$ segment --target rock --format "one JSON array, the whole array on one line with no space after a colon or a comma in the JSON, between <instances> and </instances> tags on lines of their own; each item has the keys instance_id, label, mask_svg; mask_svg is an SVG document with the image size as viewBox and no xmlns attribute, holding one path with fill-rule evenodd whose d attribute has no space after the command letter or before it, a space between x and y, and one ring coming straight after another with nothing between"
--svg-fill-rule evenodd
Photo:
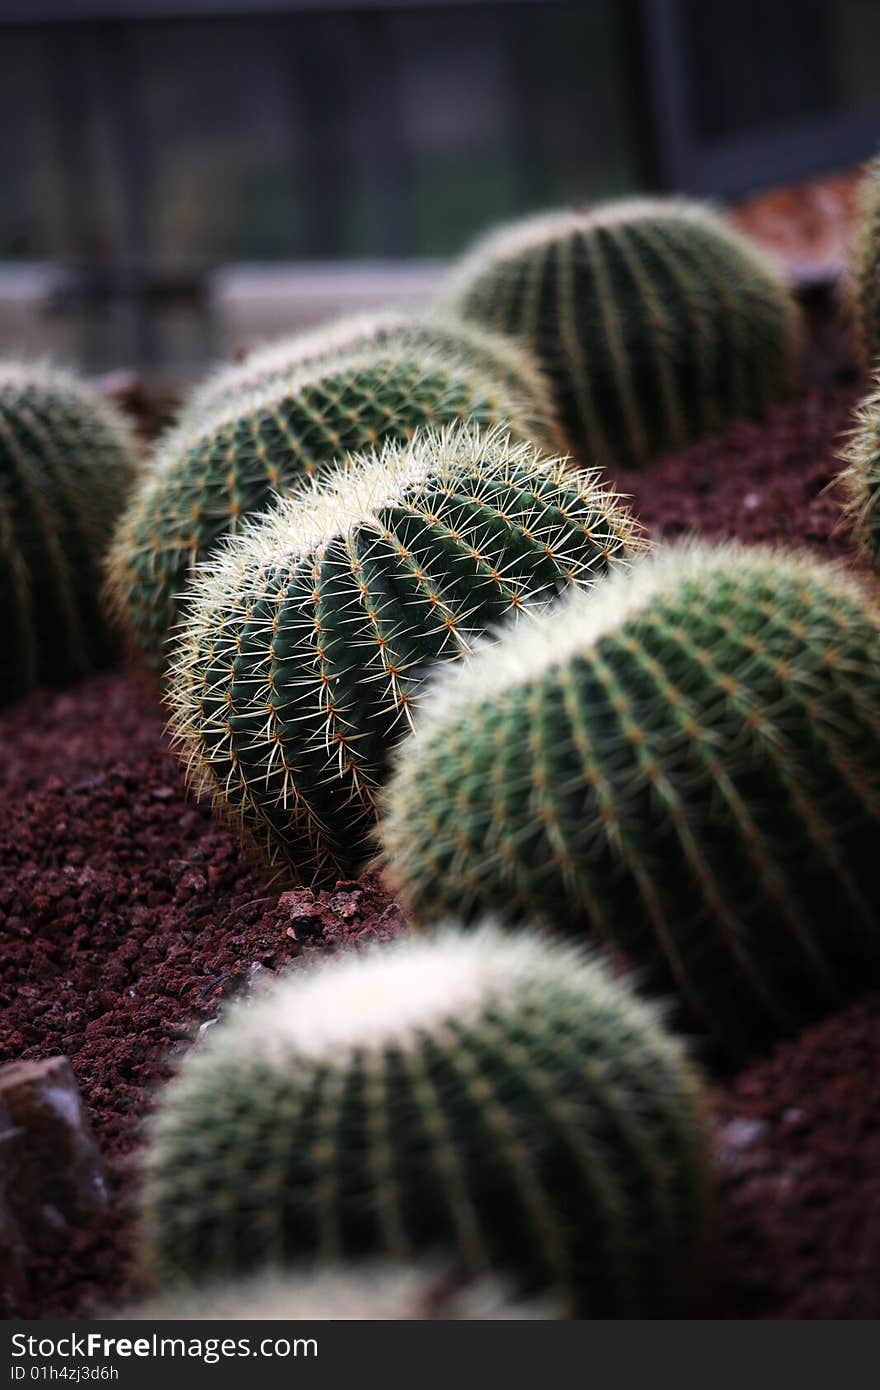
<instances>
[{"instance_id":1,"label":"rock","mask_svg":"<svg viewBox=\"0 0 880 1390\"><path fill-rule=\"evenodd\" d=\"M719 1156L723 1164L735 1163L738 1157L755 1146L764 1136L768 1128L764 1121L745 1117L735 1117L721 1127L719 1135Z\"/></svg>"},{"instance_id":2,"label":"rock","mask_svg":"<svg viewBox=\"0 0 880 1390\"><path fill-rule=\"evenodd\" d=\"M307 888L287 891L280 896L278 902L278 908L291 921L295 921L312 919L320 916L320 906L316 901L313 891Z\"/></svg>"},{"instance_id":3,"label":"rock","mask_svg":"<svg viewBox=\"0 0 880 1390\"><path fill-rule=\"evenodd\" d=\"M57 1251L66 1244L72 1230L91 1227L106 1209L108 1198L100 1154L81 1100L74 1074L67 1057L59 1056L41 1061L19 1061L0 1066L0 1128L6 1201L15 1217L13 1236L28 1254Z\"/></svg>"},{"instance_id":4,"label":"rock","mask_svg":"<svg viewBox=\"0 0 880 1390\"><path fill-rule=\"evenodd\" d=\"M329 906L333 912L344 920L349 921L358 913L361 895L359 890L348 892L337 892L330 897Z\"/></svg>"},{"instance_id":5,"label":"rock","mask_svg":"<svg viewBox=\"0 0 880 1390\"><path fill-rule=\"evenodd\" d=\"M16 1135L7 1107L0 1100L0 1315L5 1317L12 1314L14 1303L24 1294L26 1287L23 1256L23 1243L20 1230L13 1214L8 1194L9 1178L9 1165L7 1154Z\"/></svg>"}]
</instances>

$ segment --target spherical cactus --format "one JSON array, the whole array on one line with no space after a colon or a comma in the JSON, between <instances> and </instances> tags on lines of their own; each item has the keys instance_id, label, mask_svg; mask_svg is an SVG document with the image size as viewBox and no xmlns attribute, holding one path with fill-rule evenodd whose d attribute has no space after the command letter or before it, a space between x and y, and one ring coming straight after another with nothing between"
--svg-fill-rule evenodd
<instances>
[{"instance_id":1,"label":"spherical cactus","mask_svg":"<svg viewBox=\"0 0 880 1390\"><path fill-rule=\"evenodd\" d=\"M867 167L860 191L860 206L858 222L850 259L849 275L850 291L854 312L858 347L864 368L871 371L880 366L880 157Z\"/></svg>"},{"instance_id":2,"label":"spherical cactus","mask_svg":"<svg viewBox=\"0 0 880 1390\"><path fill-rule=\"evenodd\" d=\"M713 431L732 418L759 414L767 404L787 393L796 379L801 340L799 314L789 290L764 254L705 207L671 200L642 200L608 205L592 211L549 213L490 234L453 274L446 301L456 313L513 336L532 349L555 388L559 410L568 434L586 461L640 465L658 453Z\"/></svg>"},{"instance_id":3,"label":"spherical cactus","mask_svg":"<svg viewBox=\"0 0 880 1390\"><path fill-rule=\"evenodd\" d=\"M281 381L293 371L313 363L324 363L353 352L386 352L389 348L417 354L438 352L473 371L481 381L494 381L519 403L524 424L533 440L552 453L567 453L566 438L557 417L549 382L539 370L531 353L508 337L483 330L479 326L447 316L420 317L388 311L380 315L358 315L337 320L309 332L285 337L252 351L243 362L220 367L193 391L182 412L181 425L203 429L217 412L227 410L230 399L245 398L254 391Z\"/></svg>"},{"instance_id":4,"label":"spherical cactus","mask_svg":"<svg viewBox=\"0 0 880 1390\"><path fill-rule=\"evenodd\" d=\"M211 793L265 848L271 860L301 879L331 879L355 869L372 848L375 792L384 780L390 750L406 731L426 675L439 663L462 657L475 639L527 605L545 602L571 586L590 586L637 545L630 517L590 473L578 472L497 431L486 435L459 427L442 435L422 431L409 446L387 445L380 456L367 455L308 492L287 499L204 569L192 590L187 619L177 644L169 687L173 731L197 787Z\"/></svg>"},{"instance_id":5,"label":"spherical cactus","mask_svg":"<svg viewBox=\"0 0 880 1390\"><path fill-rule=\"evenodd\" d=\"M389 440L409 440L418 427L468 420L487 425L503 423L516 434L528 438L532 408L454 357L389 348L384 355L357 355L304 366L246 397L230 400L228 412L212 415L210 426L192 429L185 425L169 432L143 485L120 523L110 557L108 591L109 605L128 632L131 644L157 672L164 668L167 637L179 619L182 593L197 563L208 557L223 537L238 531L244 519L270 509L277 497L355 451Z\"/></svg>"},{"instance_id":6,"label":"spherical cactus","mask_svg":"<svg viewBox=\"0 0 880 1390\"><path fill-rule=\"evenodd\" d=\"M563 1315L550 1300L513 1301L504 1283L490 1276L468 1280L438 1263L410 1266L371 1262L331 1268L322 1267L261 1274L166 1293L148 1303L115 1314L116 1319L158 1321L176 1320L265 1321L366 1320L550 1320Z\"/></svg>"},{"instance_id":7,"label":"spherical cactus","mask_svg":"<svg viewBox=\"0 0 880 1390\"><path fill-rule=\"evenodd\" d=\"M585 1316L667 1312L693 1265L710 1206L701 1089L679 1046L645 1007L597 965L537 935L505 935L485 928L471 935L441 931L435 940L411 939L322 962L290 977L256 1005L241 1007L190 1053L160 1102L146 1159L144 1206L145 1267L161 1280L193 1278L275 1262L390 1257L403 1262L429 1252L447 1253L466 1273L508 1273L523 1291L547 1289Z\"/></svg>"},{"instance_id":8,"label":"spherical cactus","mask_svg":"<svg viewBox=\"0 0 880 1390\"><path fill-rule=\"evenodd\" d=\"M880 378L858 408L856 426L840 458L848 465L840 477L847 500L845 511L861 550L876 570L880 573Z\"/></svg>"},{"instance_id":9,"label":"spherical cactus","mask_svg":"<svg viewBox=\"0 0 880 1390\"><path fill-rule=\"evenodd\" d=\"M0 595L6 627L0 668L0 700L12 699L37 683L66 684L102 662L113 649L100 612L100 563L114 523L136 474L136 453L132 437L120 414L92 390L69 373L32 364L0 362Z\"/></svg>"},{"instance_id":10,"label":"spherical cactus","mask_svg":"<svg viewBox=\"0 0 880 1390\"><path fill-rule=\"evenodd\" d=\"M637 965L646 988L679 995L695 1020L733 1057L743 1057L880 979L880 860L880 613L855 582L813 559L731 547L670 548L510 635L428 696L387 791L382 835L393 884L421 920L449 911L469 919L490 905L513 920L528 915L612 945Z\"/></svg>"}]
</instances>

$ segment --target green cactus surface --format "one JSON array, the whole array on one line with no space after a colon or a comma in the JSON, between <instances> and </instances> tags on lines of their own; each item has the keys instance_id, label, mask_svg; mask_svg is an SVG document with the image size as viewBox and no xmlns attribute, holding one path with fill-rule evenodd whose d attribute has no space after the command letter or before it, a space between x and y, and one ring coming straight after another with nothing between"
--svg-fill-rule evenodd
<instances>
[{"instance_id":1,"label":"green cactus surface","mask_svg":"<svg viewBox=\"0 0 880 1390\"><path fill-rule=\"evenodd\" d=\"M142 1221L145 1268L160 1281L196 1279L272 1264L443 1254L473 1276L489 1271L515 1279L517 1292L546 1290L581 1316L660 1315L681 1299L701 1242L711 1202L701 1086L678 1044L658 1023L653 1011L572 947L484 927L470 934L443 931L321 961L289 977L256 1004L237 1008L187 1058L160 1100L147 1152Z\"/></svg>"},{"instance_id":2,"label":"green cactus surface","mask_svg":"<svg viewBox=\"0 0 880 1390\"><path fill-rule=\"evenodd\" d=\"M439 663L461 658L478 638L529 605L545 603L570 587L589 587L640 546L629 515L591 473L579 472L496 430L487 434L459 426L441 433L420 432L409 445L388 445L285 501L205 566L193 589L168 685L174 735L196 787L211 794L267 852L270 860L300 879L329 880L353 870L371 851L376 791L383 783L390 751L407 730L426 677Z\"/></svg>"},{"instance_id":3,"label":"green cactus surface","mask_svg":"<svg viewBox=\"0 0 880 1390\"><path fill-rule=\"evenodd\" d=\"M846 499L845 513L852 527L859 546L876 571L880 572L880 377L857 410L856 423L845 449L841 453L841 460L847 465L840 478Z\"/></svg>"},{"instance_id":4,"label":"green cactus surface","mask_svg":"<svg viewBox=\"0 0 880 1390\"><path fill-rule=\"evenodd\" d=\"M880 157L867 166L859 193L859 215L849 263L849 286L855 321L858 346L863 368L873 373L880 365Z\"/></svg>"},{"instance_id":5,"label":"green cactus surface","mask_svg":"<svg viewBox=\"0 0 880 1390\"><path fill-rule=\"evenodd\" d=\"M184 424L167 435L142 486L120 523L110 557L107 593L109 605L128 634L132 648L157 672L165 669L167 637L180 618L182 594L197 564L207 558L223 538L238 531L246 518L269 510L277 498L352 453L384 442L409 440L418 428L468 420L481 425L505 424L513 433L530 438L532 408L455 358L432 352L417 353L389 347L384 355L358 355L307 365L245 397L231 399L228 411L193 429Z\"/></svg>"},{"instance_id":6,"label":"green cactus surface","mask_svg":"<svg viewBox=\"0 0 880 1390\"><path fill-rule=\"evenodd\" d=\"M734 417L759 415L769 403L787 394L796 380L801 353L800 316L791 293L767 256L710 210L684 201L645 199L611 204L591 210L545 214L490 234L454 272L444 301L453 312L513 337L531 350L554 385L561 419L580 456L587 462L640 466L657 454L718 430Z\"/></svg>"},{"instance_id":7,"label":"green cactus surface","mask_svg":"<svg viewBox=\"0 0 880 1390\"><path fill-rule=\"evenodd\" d=\"M471 660L458 679L436 681L387 788L381 832L392 883L417 917L427 923L443 912L476 919L490 906L513 920L529 916L607 944L636 964L646 989L679 996L695 1021L733 1058L755 1051L880 980L880 860L880 613L855 581L811 558L732 546L670 548L521 628Z\"/></svg>"},{"instance_id":8,"label":"green cactus surface","mask_svg":"<svg viewBox=\"0 0 880 1390\"><path fill-rule=\"evenodd\" d=\"M388 311L380 315L357 315L337 320L309 332L285 337L254 350L240 363L219 367L191 393L181 417L181 425L205 429L218 411L227 412L230 399L246 398L256 390L270 386L309 364L324 363L354 352L383 353L390 348L411 354L438 353L474 372L481 382L494 381L518 403L530 437L544 449L554 454L567 452L566 438L558 420L550 386L531 353L508 337L481 329L475 324L444 316L421 317Z\"/></svg>"},{"instance_id":9,"label":"green cactus surface","mask_svg":"<svg viewBox=\"0 0 880 1390\"><path fill-rule=\"evenodd\" d=\"M0 661L0 700L10 700L37 684L64 685L107 659L113 647L100 610L101 562L115 522L133 482L137 465L134 441L121 415L85 384L66 372L36 364L0 361L0 601L7 629Z\"/></svg>"},{"instance_id":10,"label":"green cactus surface","mask_svg":"<svg viewBox=\"0 0 880 1390\"><path fill-rule=\"evenodd\" d=\"M490 1276L465 1280L459 1271L436 1262L423 1265L397 1265L386 1261L258 1274L164 1293L147 1303L127 1308L112 1316L122 1320L314 1321L321 1320L552 1320L563 1315L550 1300L513 1300L504 1283Z\"/></svg>"}]
</instances>

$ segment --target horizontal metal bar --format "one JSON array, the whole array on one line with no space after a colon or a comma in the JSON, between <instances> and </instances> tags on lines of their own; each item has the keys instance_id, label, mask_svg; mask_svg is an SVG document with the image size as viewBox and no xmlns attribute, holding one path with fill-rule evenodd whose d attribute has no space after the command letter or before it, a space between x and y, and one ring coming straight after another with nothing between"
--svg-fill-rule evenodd
<instances>
[{"instance_id":1,"label":"horizontal metal bar","mask_svg":"<svg viewBox=\"0 0 880 1390\"><path fill-rule=\"evenodd\" d=\"M250 3L246 0L0 0L0 24L33 25L120 20L143 21L166 19L197 19L228 18L259 19L261 15L309 12L435 8L452 8L467 9L516 4L545 5L559 0L254 0ZM580 3L596 3L598 0L580 0Z\"/></svg>"},{"instance_id":2,"label":"horizontal metal bar","mask_svg":"<svg viewBox=\"0 0 880 1390\"><path fill-rule=\"evenodd\" d=\"M402 307L426 302L436 290L447 265L442 260L403 260L324 262L233 263L217 267L182 267L171 271L162 267L111 262L96 266L70 266L41 262L0 262L0 310L8 304L37 304L51 300L74 301L92 296L125 298L140 293L160 300L181 297L208 300L230 312L289 313L293 306L309 320L354 308Z\"/></svg>"}]
</instances>

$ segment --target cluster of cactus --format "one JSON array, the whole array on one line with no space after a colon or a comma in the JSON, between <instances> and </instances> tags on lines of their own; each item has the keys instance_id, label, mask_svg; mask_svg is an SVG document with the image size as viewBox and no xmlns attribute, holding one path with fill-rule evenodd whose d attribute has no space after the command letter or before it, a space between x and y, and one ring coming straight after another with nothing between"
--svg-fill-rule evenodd
<instances>
[{"instance_id":1,"label":"cluster of cactus","mask_svg":"<svg viewBox=\"0 0 880 1390\"><path fill-rule=\"evenodd\" d=\"M0 593L6 626L0 668L0 701L16 697L38 683L63 685L103 662L114 649L100 606L100 561L136 472L136 452L131 435L117 411L78 379L57 369L15 362L0 363Z\"/></svg>"},{"instance_id":2,"label":"cluster of cactus","mask_svg":"<svg viewBox=\"0 0 880 1390\"><path fill-rule=\"evenodd\" d=\"M770 403L788 393L796 380L801 349L800 315L783 278L764 254L705 207L679 200L643 200L543 215L490 234L454 272L445 301L454 312L516 339L531 349L553 384L563 424L585 461L638 466L659 453L718 429L734 417L758 415Z\"/></svg>"},{"instance_id":3,"label":"cluster of cactus","mask_svg":"<svg viewBox=\"0 0 880 1390\"><path fill-rule=\"evenodd\" d=\"M701 1088L678 1043L658 1025L653 1011L575 949L484 927L472 933L439 932L433 941L413 938L313 965L281 982L255 1005L241 1006L186 1057L152 1124L143 1201L144 1267L156 1279L186 1282L271 1264L389 1258L402 1263L441 1251L467 1275L498 1271L529 1292L546 1289L571 1309L590 1316L660 1313L679 1300L703 1236L711 1198Z\"/></svg>"},{"instance_id":4,"label":"cluster of cactus","mask_svg":"<svg viewBox=\"0 0 880 1390\"><path fill-rule=\"evenodd\" d=\"M464 1280L459 1272L439 1264L399 1265L387 1261L259 1274L175 1291L114 1315L121 1320L169 1321L212 1320L308 1321L329 1320L550 1320L561 1315L551 1300L514 1300L504 1283L490 1276Z\"/></svg>"},{"instance_id":5,"label":"cluster of cactus","mask_svg":"<svg viewBox=\"0 0 880 1390\"><path fill-rule=\"evenodd\" d=\"M880 977L880 862L880 613L859 584L813 559L732 545L725 547L671 547L508 636L432 690L388 788L382 833L393 882L416 916L427 921L447 912L474 919L490 906L512 919L529 916L613 946L637 966L646 989L677 993L695 1021L736 1058L812 1019Z\"/></svg>"},{"instance_id":6,"label":"cluster of cactus","mask_svg":"<svg viewBox=\"0 0 880 1390\"><path fill-rule=\"evenodd\" d=\"M863 367L872 372L880 365L880 157L867 167L860 191L860 214L850 258L849 273L851 297L853 304L858 346Z\"/></svg>"},{"instance_id":7,"label":"cluster of cactus","mask_svg":"<svg viewBox=\"0 0 880 1390\"><path fill-rule=\"evenodd\" d=\"M406 732L426 677L440 663L460 658L479 637L525 607L552 600L568 587L590 587L639 545L628 513L592 473L577 471L498 431L485 434L460 426L441 433L422 431L410 445L387 444L381 454L355 458L307 492L296 493L226 546L191 586L186 621L177 643L169 690L173 729L196 785L211 792L267 850L270 860L315 881L351 871L372 850L375 793L384 782L390 751Z\"/></svg>"},{"instance_id":8,"label":"cluster of cactus","mask_svg":"<svg viewBox=\"0 0 880 1390\"><path fill-rule=\"evenodd\" d=\"M523 424L532 439L551 453L567 453L566 438L559 422L549 383L538 367L531 353L508 337L493 333L465 321L437 314L427 317L388 312L377 315L360 315L343 318L314 330L274 341L249 353L243 362L220 367L193 391L182 412L180 423L187 428L205 429L218 411L228 411L229 401L246 400L253 392L283 381L293 372L311 364L331 362L344 354L398 350L410 353L440 353L475 372L480 379L494 381L517 403Z\"/></svg>"},{"instance_id":9,"label":"cluster of cactus","mask_svg":"<svg viewBox=\"0 0 880 1390\"><path fill-rule=\"evenodd\" d=\"M124 1317L327 1318L642 1316L675 1312L694 1272L712 1204L704 1093L681 1045L583 943L602 946L738 1060L880 979L880 866L880 618L860 584L805 557L742 547L673 546L650 558L616 491L561 458L570 440L586 463L634 465L766 407L794 385L801 348L798 309L770 261L708 210L680 201L646 200L538 218L491 235L457 270L444 301L449 315L356 317L265 348L208 378L163 439L110 547L105 594L135 653L166 677L172 736L191 777L285 875L318 883L358 870L380 840L387 874L416 921L434 933L305 968L231 1014L186 1055L151 1124L143 1196L143 1269L174 1295ZM0 699L39 680L64 681L99 661L109 639L99 611L97 567L135 471L130 438L114 412L66 376L0 366L0 574L9 614ZM880 569L880 390L868 400L848 456L851 507ZM866 362L878 359L880 174L870 177L855 274ZM581 940L552 942L543 926Z\"/></svg>"},{"instance_id":10,"label":"cluster of cactus","mask_svg":"<svg viewBox=\"0 0 880 1390\"><path fill-rule=\"evenodd\" d=\"M419 351L389 344L380 350L306 364L283 378L230 401L228 408L193 426L184 424L168 434L142 487L123 518L114 541L109 564L108 598L133 647L156 672L165 668L167 637L180 618L182 594L197 564L209 557L226 535L234 534L248 517L270 510L277 498L352 453L389 441L409 440L418 428L468 421L487 426L501 424L519 437L530 438L535 426L535 408L458 356L431 349Z\"/></svg>"}]
</instances>

